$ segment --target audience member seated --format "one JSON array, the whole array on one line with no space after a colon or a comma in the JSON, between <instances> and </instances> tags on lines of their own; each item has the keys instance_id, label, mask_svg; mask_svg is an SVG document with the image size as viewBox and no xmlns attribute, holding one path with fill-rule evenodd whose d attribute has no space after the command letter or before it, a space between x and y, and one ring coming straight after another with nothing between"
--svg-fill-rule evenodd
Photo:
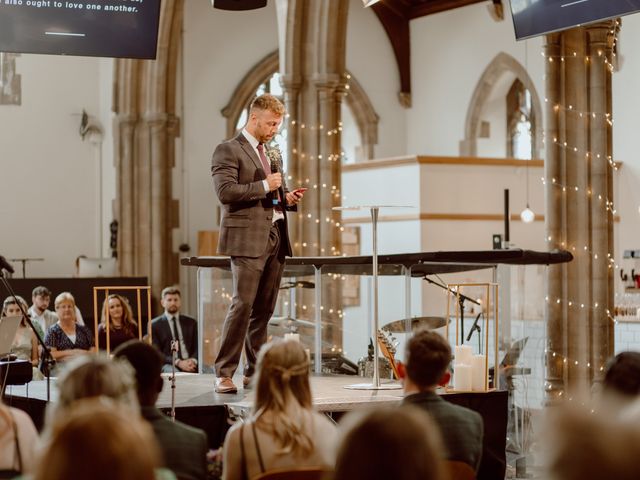
<instances>
[{"instance_id":1,"label":"audience member seated","mask_svg":"<svg viewBox=\"0 0 640 480\"><path fill-rule=\"evenodd\" d=\"M173 422L154 406L163 387L164 381L161 375L163 360L163 356L152 346L144 342L136 340L130 340L113 351L114 358L126 359L134 368L137 384L137 393L142 415L151 425L161 449L166 467L172 470L179 480L187 480L204 479L206 475L207 436L204 431L186 425L178 421Z\"/></svg>"},{"instance_id":2,"label":"audience member seated","mask_svg":"<svg viewBox=\"0 0 640 480\"><path fill-rule=\"evenodd\" d=\"M131 411L113 402L98 398L79 400L64 415L55 419L50 427L50 439L36 470L35 480L59 480L80 479L103 480L153 480L157 478L156 469L159 465L158 449L150 426Z\"/></svg>"},{"instance_id":3,"label":"audience member seated","mask_svg":"<svg viewBox=\"0 0 640 480\"><path fill-rule=\"evenodd\" d=\"M13 297L8 297L3 301L2 317L9 316L21 316L23 317L12 344L11 352L20 360L31 361L33 369L33 379L38 380L44 378L38 369L39 361L39 344L33 331L26 321L19 306ZM21 304L25 311L27 312L28 306L25 300L19 296L15 296Z\"/></svg>"},{"instance_id":4,"label":"audience member seated","mask_svg":"<svg viewBox=\"0 0 640 480\"><path fill-rule=\"evenodd\" d=\"M35 470L36 462L36 455L39 445L38 433L31 419L24 411L4 405L0 399L0 452L0 478L9 478L23 474L30 474Z\"/></svg>"},{"instance_id":5,"label":"audience member seated","mask_svg":"<svg viewBox=\"0 0 640 480\"><path fill-rule=\"evenodd\" d=\"M76 324L75 309L75 301L72 295L68 292L63 292L56 297L54 304L56 312L59 318L58 322L49 328L45 336L45 343L51 350L52 357L57 363L57 365L52 373L57 375L61 366L71 359L79 355L82 355L94 350L94 340L90 331L87 327Z\"/></svg>"},{"instance_id":6,"label":"audience member seated","mask_svg":"<svg viewBox=\"0 0 640 480\"><path fill-rule=\"evenodd\" d=\"M476 412L443 400L435 391L438 386L447 384L450 379L449 366L452 359L451 349L447 341L435 331L421 330L416 332L408 342L406 349L406 365L399 364L400 375L403 379L405 397L403 404L415 405L428 412L440 429L448 460L461 461L471 466L477 472L479 467L483 449L483 421L481 416Z\"/></svg>"},{"instance_id":7,"label":"audience member seated","mask_svg":"<svg viewBox=\"0 0 640 480\"><path fill-rule=\"evenodd\" d=\"M574 400L561 407L547 410L549 427L541 444L548 448L545 456L549 463L549 473L540 477L552 480L601 480L605 479L626 480L637 480L640 476L640 430L637 423L626 422L615 416L617 412L599 411L595 415L590 408L583 408Z\"/></svg>"},{"instance_id":8,"label":"audience member seated","mask_svg":"<svg viewBox=\"0 0 640 480\"><path fill-rule=\"evenodd\" d=\"M101 398L114 404L118 410L122 411L132 423L141 421L140 410L136 392L135 373L130 364L123 360L112 360L106 355L97 354L75 357L69 362L56 383L58 390L58 402L47 404L43 436L45 445L56 439L52 439L56 422L62 421L74 411L79 400ZM160 467L156 472L155 479L171 480L176 478L171 471ZM106 441L104 437L95 438L97 443ZM76 475L67 478L95 478ZM112 474L101 478L121 478Z\"/></svg>"},{"instance_id":9,"label":"audience member seated","mask_svg":"<svg viewBox=\"0 0 640 480\"><path fill-rule=\"evenodd\" d=\"M53 312L48 309L51 297L51 293L49 289L43 286L38 286L33 289L32 294L32 305L27 312L37 329L39 327L39 333L43 339L47 331L50 327L58 322L58 316Z\"/></svg>"},{"instance_id":10,"label":"audience member seated","mask_svg":"<svg viewBox=\"0 0 640 480\"><path fill-rule=\"evenodd\" d=\"M139 412L139 405L136 392L135 374L132 368L127 362L111 360L108 356L101 354L95 355L83 355L70 360L67 366L58 379L56 383L58 391L58 402L47 404L46 419L45 424L59 416L64 416L76 400L95 397L107 397L127 409L134 411L137 416Z\"/></svg>"},{"instance_id":11,"label":"audience member seated","mask_svg":"<svg viewBox=\"0 0 640 480\"><path fill-rule=\"evenodd\" d=\"M351 480L356 479L379 480L442 480L446 478L444 471L440 440L437 428L427 414L415 407L410 406L398 409L379 409L366 412L354 412L344 419L340 428L343 433L338 448L338 453L333 480Z\"/></svg>"},{"instance_id":12,"label":"audience member seated","mask_svg":"<svg viewBox=\"0 0 640 480\"><path fill-rule=\"evenodd\" d=\"M133 316L132 310L127 299L117 294L111 294L105 299L102 309L102 314L98 330L98 344L100 350L106 350L108 345L110 351L129 340L138 338L138 326ZM107 345L107 317L108 315L109 333L109 341Z\"/></svg>"},{"instance_id":13,"label":"audience member seated","mask_svg":"<svg viewBox=\"0 0 640 480\"><path fill-rule=\"evenodd\" d=\"M602 386L602 390L601 401L605 403L604 408L611 409L617 411L628 406L635 400L640 399L640 352L627 351L618 354L608 361Z\"/></svg>"},{"instance_id":14,"label":"audience member seated","mask_svg":"<svg viewBox=\"0 0 640 480\"><path fill-rule=\"evenodd\" d=\"M161 304L164 309L164 314L152 320L152 342L164 356L163 372L168 373L172 372L172 342L177 340L176 360L174 364L177 371L195 373L198 367L197 361L198 351L197 323L195 319L180 313L181 301L181 291L176 287L167 287L162 290L161 297Z\"/></svg>"},{"instance_id":15,"label":"audience member seated","mask_svg":"<svg viewBox=\"0 0 640 480\"><path fill-rule=\"evenodd\" d=\"M257 364L256 390L253 415L244 423L236 423L227 434L223 449L223 479L228 480L251 478L268 471L302 467L333 468L337 433L334 423L313 409L309 381L309 361L303 345L293 339L266 344L260 351Z\"/></svg>"}]
</instances>

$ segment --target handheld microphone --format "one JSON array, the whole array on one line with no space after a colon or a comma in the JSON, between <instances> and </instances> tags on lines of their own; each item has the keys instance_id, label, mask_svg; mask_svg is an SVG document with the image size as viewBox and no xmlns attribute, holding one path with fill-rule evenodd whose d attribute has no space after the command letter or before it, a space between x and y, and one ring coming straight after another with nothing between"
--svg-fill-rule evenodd
<instances>
[{"instance_id":1,"label":"handheld microphone","mask_svg":"<svg viewBox=\"0 0 640 480\"><path fill-rule=\"evenodd\" d=\"M5 270L12 274L16 272L15 271L11 264L6 260L6 258L0 255L0 270Z\"/></svg>"},{"instance_id":2,"label":"handheld microphone","mask_svg":"<svg viewBox=\"0 0 640 480\"><path fill-rule=\"evenodd\" d=\"M471 337L473 334L475 330L480 330L478 323L479 319L482 315L481 311L476 317L472 326L466 339L467 342L470 341Z\"/></svg>"},{"instance_id":3,"label":"handheld microphone","mask_svg":"<svg viewBox=\"0 0 640 480\"><path fill-rule=\"evenodd\" d=\"M276 158L272 157L270 159L270 167L271 173L277 173L280 171L279 168L279 164Z\"/></svg>"}]
</instances>

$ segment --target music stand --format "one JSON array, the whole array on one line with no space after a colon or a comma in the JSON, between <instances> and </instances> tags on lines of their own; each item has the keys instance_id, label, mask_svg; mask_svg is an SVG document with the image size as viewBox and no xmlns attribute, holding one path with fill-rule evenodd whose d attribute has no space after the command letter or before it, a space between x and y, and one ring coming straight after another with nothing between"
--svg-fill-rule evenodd
<instances>
[{"instance_id":1,"label":"music stand","mask_svg":"<svg viewBox=\"0 0 640 480\"><path fill-rule=\"evenodd\" d=\"M379 374L379 347L377 339L377 335L379 327L378 318L378 263L377 240L377 226L379 210L382 208L414 208L410 206L392 205L364 205L362 206L338 207L333 207L333 210L341 211L352 210L360 210L369 209L371 214L372 222L372 242L373 246L372 257L373 297L374 303L373 308L372 325L372 334L376 339L373 343L374 347L373 370L373 378L371 384L366 383L349 385L345 386L346 389L365 390L377 390L398 389L402 388L400 384L392 383L381 384Z\"/></svg>"}]
</instances>

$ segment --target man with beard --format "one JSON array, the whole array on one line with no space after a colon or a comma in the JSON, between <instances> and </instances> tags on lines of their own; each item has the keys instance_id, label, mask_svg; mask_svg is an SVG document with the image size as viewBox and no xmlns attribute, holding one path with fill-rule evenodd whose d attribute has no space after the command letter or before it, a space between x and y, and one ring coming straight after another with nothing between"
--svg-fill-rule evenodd
<instances>
[{"instance_id":1,"label":"man with beard","mask_svg":"<svg viewBox=\"0 0 640 480\"><path fill-rule=\"evenodd\" d=\"M177 371L196 373L198 365L197 361L198 353L197 323L195 319L180 313L181 301L181 292L176 286L163 288L161 295L161 304L164 309L164 314L152 320L152 343L164 356L163 372L168 373L172 372L172 362ZM177 342L176 359L174 363L172 353L172 344L175 340Z\"/></svg>"},{"instance_id":2,"label":"man with beard","mask_svg":"<svg viewBox=\"0 0 640 480\"><path fill-rule=\"evenodd\" d=\"M267 326L275 307L286 256L292 255L287 226L287 211L294 211L306 188L299 188L289 191L285 185L279 149L267 147L276 134L285 115L285 108L278 98L269 94L264 94L252 100L246 125L237 136L217 146L212 157L212 173L214 186L221 206L221 215L218 254L230 256L233 285L233 298L224 322L220 349L215 362L216 380L215 393L237 393L237 388L232 379L238 367L243 349L245 354L243 386L247 387L254 372L258 352L267 339Z\"/></svg>"}]
</instances>

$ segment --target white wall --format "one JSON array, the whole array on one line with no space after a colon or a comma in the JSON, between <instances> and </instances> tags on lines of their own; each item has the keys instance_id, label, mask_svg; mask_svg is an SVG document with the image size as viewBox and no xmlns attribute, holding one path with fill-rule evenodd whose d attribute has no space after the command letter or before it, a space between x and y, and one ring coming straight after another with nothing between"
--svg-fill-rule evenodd
<instances>
[{"instance_id":1,"label":"white wall","mask_svg":"<svg viewBox=\"0 0 640 480\"><path fill-rule=\"evenodd\" d=\"M96 150L87 139L83 142L79 134L82 109L100 118L101 101L99 90L101 82L101 61L94 58L23 54L16 59L16 68L22 82L22 106L0 106L0 132L2 184L0 191L0 216L3 226L0 236L1 254L9 258L42 257L45 262L34 262L27 267L28 276L71 275L75 268L75 258L80 254L98 256L95 214L97 210L96 187Z\"/></svg>"},{"instance_id":2,"label":"white wall","mask_svg":"<svg viewBox=\"0 0 640 480\"><path fill-rule=\"evenodd\" d=\"M411 154L436 155L458 155L458 143L463 139L466 114L475 87L485 69L501 51L512 56L527 68L542 101L544 97L544 61L540 54L542 42L541 38L527 39L528 46L527 59L525 59L525 42L516 42L508 9L505 7L505 21L494 22L489 15L486 2L473 5L413 20L410 25L411 29L413 108L407 112L407 152Z\"/></svg>"},{"instance_id":3,"label":"white wall","mask_svg":"<svg viewBox=\"0 0 640 480\"><path fill-rule=\"evenodd\" d=\"M378 142L374 150L374 159L402 155L407 152L406 145L407 128L406 121L406 110L399 104L398 97L400 82L396 60L388 37L376 15L371 8L363 8L361 0L350 0L348 19L346 64L347 68L356 78L368 95L380 119L378 133Z\"/></svg>"},{"instance_id":4,"label":"white wall","mask_svg":"<svg viewBox=\"0 0 640 480\"><path fill-rule=\"evenodd\" d=\"M612 88L613 92L613 157L624 164L618 176L619 180L615 198L615 206L621 218L615 241L615 255L617 263L629 273L632 268L640 271L640 262L622 259L623 250L640 249L640 155L640 137L637 133L638 127L638 113L640 109L640 96L638 88L640 77L640 55L636 47L640 44L640 14L623 17L618 45L621 62L621 69L613 74Z\"/></svg>"}]
</instances>

